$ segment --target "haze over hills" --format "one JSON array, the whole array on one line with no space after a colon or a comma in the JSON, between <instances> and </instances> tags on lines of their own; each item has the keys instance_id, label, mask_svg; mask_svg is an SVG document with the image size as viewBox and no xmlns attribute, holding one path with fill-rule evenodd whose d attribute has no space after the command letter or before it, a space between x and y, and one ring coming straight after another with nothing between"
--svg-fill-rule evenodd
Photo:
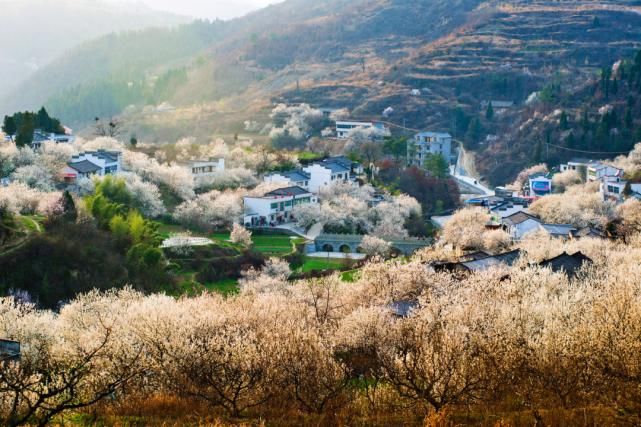
<instances>
[{"instance_id":1,"label":"haze over hills","mask_svg":"<svg viewBox=\"0 0 641 427\"><path fill-rule=\"evenodd\" d=\"M101 0L0 0L0 8L2 19L0 30L0 96L5 94L55 58L80 43L111 32L138 29L154 26L171 26L188 21L188 18L153 10L139 3L125 5Z\"/></svg>"},{"instance_id":2,"label":"haze over hills","mask_svg":"<svg viewBox=\"0 0 641 427\"><path fill-rule=\"evenodd\" d=\"M605 67L621 58L631 56L641 44L641 11L636 1L555 1L407 0L289 0L228 22L196 23L171 30L151 30L100 38L72 51L36 74L0 106L2 111L36 107L44 103L55 115L77 127L88 124L96 116L122 116L132 131L157 141L170 141L187 135L205 139L214 134L242 133L244 120L264 120L272 102L304 102L317 106L348 107L356 118L380 118L384 108L394 108L389 120L413 128L447 130L462 138L467 129L456 122L454 111L462 110L468 120L481 115L480 101L490 99L514 102L516 107L486 129L486 133L509 134L527 116L526 99L552 81L567 90L581 89ZM507 170L507 177L528 163L529 153L520 152ZM412 89L420 89L420 96L412 96ZM482 173L493 175L490 166Z\"/></svg>"}]
</instances>

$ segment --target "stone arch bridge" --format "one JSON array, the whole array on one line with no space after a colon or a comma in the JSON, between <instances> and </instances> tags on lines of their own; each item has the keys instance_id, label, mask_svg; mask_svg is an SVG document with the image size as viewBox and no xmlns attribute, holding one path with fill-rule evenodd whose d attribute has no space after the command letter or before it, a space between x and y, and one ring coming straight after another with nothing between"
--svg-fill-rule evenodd
<instances>
[{"instance_id":1,"label":"stone arch bridge","mask_svg":"<svg viewBox=\"0 0 641 427\"><path fill-rule=\"evenodd\" d=\"M364 236L360 235L336 234L321 234L315 239L314 243L310 249L318 252L361 253L361 244ZM389 242L393 252L405 255L410 255L418 250L432 245L432 239L412 238L401 238L397 239L383 239Z\"/></svg>"}]
</instances>

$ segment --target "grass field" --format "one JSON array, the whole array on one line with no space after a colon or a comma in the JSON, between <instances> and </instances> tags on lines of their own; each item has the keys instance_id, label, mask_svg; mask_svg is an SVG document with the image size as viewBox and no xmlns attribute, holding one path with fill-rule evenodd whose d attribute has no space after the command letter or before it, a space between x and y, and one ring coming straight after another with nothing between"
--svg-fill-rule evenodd
<instances>
[{"instance_id":1,"label":"grass field","mask_svg":"<svg viewBox=\"0 0 641 427\"><path fill-rule=\"evenodd\" d=\"M336 259L312 258L307 258L300 270L301 272L306 273L313 271L334 270L339 270L346 265L344 260Z\"/></svg>"},{"instance_id":2,"label":"grass field","mask_svg":"<svg viewBox=\"0 0 641 427\"><path fill-rule=\"evenodd\" d=\"M294 252L293 244L296 243L302 242L302 239L292 239L291 236L285 235L253 235L252 239L255 249L267 256L284 256ZM218 233L208 236L218 243L225 244L229 244L230 233Z\"/></svg>"}]
</instances>

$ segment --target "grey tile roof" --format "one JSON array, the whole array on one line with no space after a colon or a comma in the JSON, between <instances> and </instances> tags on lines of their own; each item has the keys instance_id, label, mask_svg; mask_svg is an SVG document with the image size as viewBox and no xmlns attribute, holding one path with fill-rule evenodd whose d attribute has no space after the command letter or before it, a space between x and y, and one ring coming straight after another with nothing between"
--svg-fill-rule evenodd
<instances>
[{"instance_id":1,"label":"grey tile roof","mask_svg":"<svg viewBox=\"0 0 641 427\"><path fill-rule=\"evenodd\" d=\"M264 197L277 196L298 196L308 194L310 194L309 191L297 186L288 187L279 189L266 193Z\"/></svg>"},{"instance_id":2,"label":"grey tile roof","mask_svg":"<svg viewBox=\"0 0 641 427\"><path fill-rule=\"evenodd\" d=\"M350 172L351 168L347 167L344 166L338 163L332 162L320 162L318 164L330 170L334 173L337 173Z\"/></svg>"},{"instance_id":3,"label":"grey tile roof","mask_svg":"<svg viewBox=\"0 0 641 427\"><path fill-rule=\"evenodd\" d=\"M503 218L503 223L507 225L515 225L520 224L530 219L536 221L540 223L542 222L539 218L535 216L522 211L519 211L507 217Z\"/></svg>"},{"instance_id":4,"label":"grey tile roof","mask_svg":"<svg viewBox=\"0 0 641 427\"><path fill-rule=\"evenodd\" d=\"M116 151L114 151L96 150L98 151L89 151L84 154L90 154L102 159L105 160L112 162L116 162L118 159L121 153Z\"/></svg>"},{"instance_id":5,"label":"grey tile roof","mask_svg":"<svg viewBox=\"0 0 641 427\"><path fill-rule=\"evenodd\" d=\"M101 167L87 160L83 160L78 162L68 162L68 166L80 173L87 173L96 172L102 169Z\"/></svg>"},{"instance_id":6,"label":"grey tile roof","mask_svg":"<svg viewBox=\"0 0 641 427\"><path fill-rule=\"evenodd\" d=\"M552 235L565 236L569 237L573 232L578 231L574 226L567 224L541 224L541 227L546 231Z\"/></svg>"},{"instance_id":7,"label":"grey tile roof","mask_svg":"<svg viewBox=\"0 0 641 427\"><path fill-rule=\"evenodd\" d=\"M521 250L515 250L513 251L481 259L461 263L464 267L471 271L483 271L495 266L503 265L512 266L519 257L521 256L522 252Z\"/></svg>"},{"instance_id":8,"label":"grey tile roof","mask_svg":"<svg viewBox=\"0 0 641 427\"><path fill-rule=\"evenodd\" d=\"M591 264L592 260L580 252L570 255L566 252L563 252L562 254L554 258L541 262L539 265L543 267L548 267L555 272L562 272L571 277L575 276L579 269L585 264Z\"/></svg>"},{"instance_id":9,"label":"grey tile roof","mask_svg":"<svg viewBox=\"0 0 641 427\"><path fill-rule=\"evenodd\" d=\"M392 303L387 306L391 311L393 315L402 318L406 318L410 316L413 310L419 307L419 303L416 301L408 301L397 301Z\"/></svg>"}]
</instances>

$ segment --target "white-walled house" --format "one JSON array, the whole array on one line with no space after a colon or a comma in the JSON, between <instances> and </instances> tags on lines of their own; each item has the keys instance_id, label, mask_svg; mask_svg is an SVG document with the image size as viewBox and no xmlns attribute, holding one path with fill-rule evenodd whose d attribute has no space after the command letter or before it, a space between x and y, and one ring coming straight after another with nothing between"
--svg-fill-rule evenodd
<instances>
[{"instance_id":1,"label":"white-walled house","mask_svg":"<svg viewBox=\"0 0 641 427\"><path fill-rule=\"evenodd\" d=\"M383 123L377 122L350 121L336 121L336 135L338 139L347 139L351 131L358 128L367 129L375 128L381 131L382 135L387 136L391 133L389 130Z\"/></svg>"},{"instance_id":2,"label":"white-walled house","mask_svg":"<svg viewBox=\"0 0 641 427\"><path fill-rule=\"evenodd\" d=\"M539 230L542 223L540 219L523 211L521 211L502 219L502 225L506 232L509 234L513 241L520 241L526 234L537 231Z\"/></svg>"},{"instance_id":3,"label":"white-walled house","mask_svg":"<svg viewBox=\"0 0 641 427\"><path fill-rule=\"evenodd\" d=\"M111 151L100 150L94 151L84 152L74 156L72 158L62 172L63 177L65 181L74 181L79 178L84 178L94 176L102 176L116 174L122 170L121 159L121 153L116 151Z\"/></svg>"},{"instance_id":4,"label":"white-walled house","mask_svg":"<svg viewBox=\"0 0 641 427\"><path fill-rule=\"evenodd\" d=\"M303 188L294 186L275 190L267 193L260 197L244 197L244 224L248 227L266 227L294 221L295 218L292 212L295 207L304 204L314 204L318 203L318 198L313 194Z\"/></svg>"},{"instance_id":5,"label":"white-walled house","mask_svg":"<svg viewBox=\"0 0 641 427\"><path fill-rule=\"evenodd\" d=\"M43 143L48 142L55 142L56 144L65 143L72 143L75 141L75 137L70 134L64 134L48 133L43 131L39 129L34 130L33 140L30 146L34 149L39 149Z\"/></svg>"},{"instance_id":6,"label":"white-walled house","mask_svg":"<svg viewBox=\"0 0 641 427\"><path fill-rule=\"evenodd\" d=\"M318 194L323 188L339 182L348 182L355 183L355 178L364 172L363 166L359 163L351 160L344 156L338 156L329 158L307 165L301 170L294 170L282 172L275 172L265 175L263 179L265 183L272 184L276 184L291 187L297 186L313 193Z\"/></svg>"},{"instance_id":7,"label":"white-walled house","mask_svg":"<svg viewBox=\"0 0 641 427\"><path fill-rule=\"evenodd\" d=\"M183 166L189 169L194 178L210 176L225 171L225 158L215 159L213 158L208 160L197 160L180 163Z\"/></svg>"},{"instance_id":8,"label":"white-walled house","mask_svg":"<svg viewBox=\"0 0 641 427\"><path fill-rule=\"evenodd\" d=\"M275 184L282 185L288 187L293 187L295 186L300 187L306 190L309 190L309 185L311 178L309 174L303 171L299 170L291 170L293 171L276 172L265 175L264 182L268 184Z\"/></svg>"},{"instance_id":9,"label":"white-walled house","mask_svg":"<svg viewBox=\"0 0 641 427\"><path fill-rule=\"evenodd\" d=\"M560 171L563 172L570 170L578 172L582 180L587 181L587 171L589 166L598 162L590 159L582 158L573 158L566 164L560 165Z\"/></svg>"},{"instance_id":10,"label":"white-walled house","mask_svg":"<svg viewBox=\"0 0 641 427\"><path fill-rule=\"evenodd\" d=\"M600 192L604 200L610 200L616 202L622 202L624 199L624 194L625 188L629 181L619 179L612 177L607 178L603 179L600 185ZM641 183L630 183L630 189L633 194L641 194Z\"/></svg>"},{"instance_id":11,"label":"white-walled house","mask_svg":"<svg viewBox=\"0 0 641 427\"><path fill-rule=\"evenodd\" d=\"M423 167L426 159L430 154L439 154L449 163L452 156L452 137L449 133L435 132L422 132L415 135L413 139L408 141L407 149L408 165L413 166Z\"/></svg>"},{"instance_id":12,"label":"white-walled house","mask_svg":"<svg viewBox=\"0 0 641 427\"><path fill-rule=\"evenodd\" d=\"M600 162L596 162L589 165L587 169L587 179L589 182L600 181L602 182L615 180L623 178L624 172L623 170Z\"/></svg>"},{"instance_id":13,"label":"white-walled house","mask_svg":"<svg viewBox=\"0 0 641 427\"><path fill-rule=\"evenodd\" d=\"M331 162L326 163L315 163L302 169L310 175L309 187L309 191L317 194L324 188L340 182L352 182L351 169L339 163Z\"/></svg>"}]
</instances>

